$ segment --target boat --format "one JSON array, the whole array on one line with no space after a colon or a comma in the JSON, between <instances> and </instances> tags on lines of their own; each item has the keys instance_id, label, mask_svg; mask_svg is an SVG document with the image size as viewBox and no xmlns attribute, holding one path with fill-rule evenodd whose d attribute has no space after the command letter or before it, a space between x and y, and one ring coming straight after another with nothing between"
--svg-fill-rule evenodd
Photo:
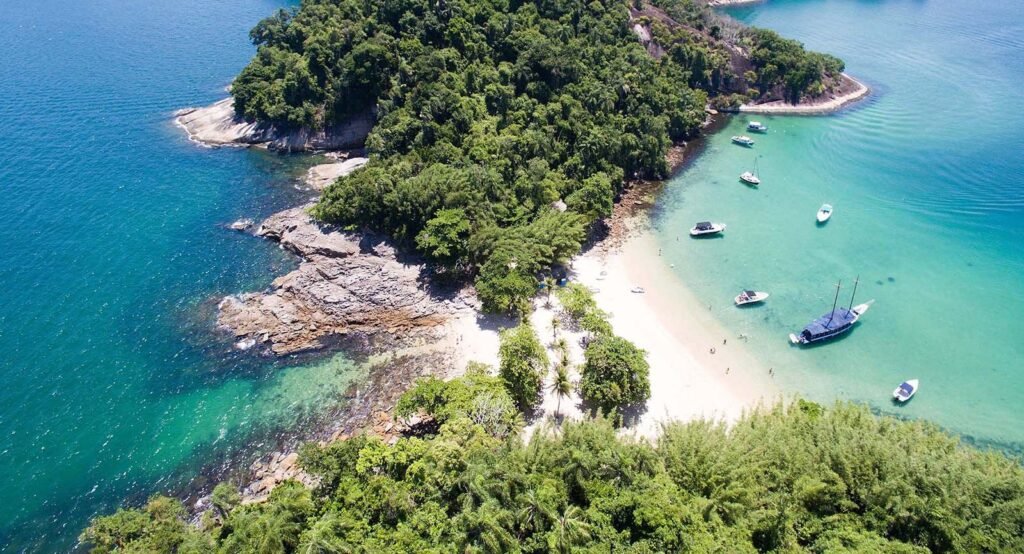
<instances>
[{"instance_id":1,"label":"boat","mask_svg":"<svg viewBox=\"0 0 1024 554\"><path fill-rule=\"evenodd\" d=\"M754 141L750 137L743 135L745 136L732 136L731 138L732 142L743 146L750 147L754 146Z\"/></svg>"},{"instance_id":2,"label":"boat","mask_svg":"<svg viewBox=\"0 0 1024 554\"><path fill-rule=\"evenodd\" d=\"M737 306L762 302L770 296L769 293L760 291L745 290L735 297L734 301Z\"/></svg>"},{"instance_id":3,"label":"boat","mask_svg":"<svg viewBox=\"0 0 1024 554\"><path fill-rule=\"evenodd\" d=\"M859 277L855 284L850 303L851 307L846 308L837 306L838 297L841 286L841 282L837 285L837 289L832 310L811 322L798 334L789 334L790 342L799 345L805 345L824 340L830 339L850 331L860 318L870 307L873 301L854 306L852 304L859 281Z\"/></svg>"},{"instance_id":4,"label":"boat","mask_svg":"<svg viewBox=\"0 0 1024 554\"><path fill-rule=\"evenodd\" d=\"M919 381L916 379L911 379L900 384L893 392L893 396L895 400L901 403L907 402L909 400L914 396L919 388Z\"/></svg>"},{"instance_id":5,"label":"boat","mask_svg":"<svg viewBox=\"0 0 1024 554\"><path fill-rule=\"evenodd\" d=\"M631 289L631 292L634 293L641 294L645 293L645 289L641 287L637 286Z\"/></svg>"},{"instance_id":6,"label":"boat","mask_svg":"<svg viewBox=\"0 0 1024 554\"><path fill-rule=\"evenodd\" d=\"M757 174L757 160L756 157L753 171L747 171L741 174L739 178L742 181L753 186L758 186L761 182L761 181Z\"/></svg>"},{"instance_id":7,"label":"boat","mask_svg":"<svg viewBox=\"0 0 1024 554\"><path fill-rule=\"evenodd\" d=\"M762 133L767 132L768 128L763 124L759 122L755 121L748 122L747 130L749 131Z\"/></svg>"},{"instance_id":8,"label":"boat","mask_svg":"<svg viewBox=\"0 0 1024 554\"><path fill-rule=\"evenodd\" d=\"M825 203L819 209L816 217L818 223L824 223L828 221L831 217L833 213L833 208L831 204Z\"/></svg>"},{"instance_id":9,"label":"boat","mask_svg":"<svg viewBox=\"0 0 1024 554\"><path fill-rule=\"evenodd\" d=\"M690 231L690 236L697 236L717 234L723 232L727 228L725 224L706 221L704 222L698 222Z\"/></svg>"}]
</instances>

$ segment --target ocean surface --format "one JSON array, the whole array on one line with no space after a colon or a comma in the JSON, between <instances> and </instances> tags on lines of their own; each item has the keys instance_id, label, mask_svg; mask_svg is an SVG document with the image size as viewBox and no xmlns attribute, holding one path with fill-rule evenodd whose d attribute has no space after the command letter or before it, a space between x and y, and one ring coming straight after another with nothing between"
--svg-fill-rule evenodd
<instances>
[{"instance_id":1,"label":"ocean surface","mask_svg":"<svg viewBox=\"0 0 1024 554\"><path fill-rule=\"evenodd\" d=\"M1024 193L1024 87L1024 10L1018 0L876 2L771 0L764 4L727 11L742 22L772 29L844 59L849 72L874 89L871 98L840 114L823 117L737 115L709 142L703 154L666 187L655 220L659 242L682 281L713 309L727 329L750 337L746 345L773 369L781 390L818 400L849 399L865 402L880 412L931 420L974 441L1020 454L1024 441ZM831 309L837 281L843 281L839 304L848 307L856 277L861 278L855 303L876 300L855 329L839 340L807 349L789 346L787 336ZM690 241L686 231L699 219L728 223L724 239ZM762 120L770 129L750 150L730 143L730 135L743 134L748 120ZM920 393L907 405L898 407L890 402L892 389L909 377L921 379ZM747 287L772 293L765 305L744 309L732 307L732 296ZM757 190L740 183L737 176L755 165L763 182ZM824 226L816 226L815 213L825 201L835 205L834 217Z\"/></svg>"},{"instance_id":2,"label":"ocean surface","mask_svg":"<svg viewBox=\"0 0 1024 554\"><path fill-rule=\"evenodd\" d=\"M287 2L263 0L164 0L160 2L43 0L5 3L0 16L0 246L0 506L0 552L67 552L91 514L111 511L125 499L138 503L156 491L173 491L233 453L266 451L274 446L277 431L308 421L340 397L359 372L342 355L317 361L286 360L276 363L231 353L230 344L210 334L217 299L226 294L263 288L296 263L272 244L222 227L240 217L259 218L307 198L294 181L313 160L242 149L204 149L190 143L171 121L175 109L214 102L254 52L247 35L251 26Z\"/></svg>"}]
</instances>

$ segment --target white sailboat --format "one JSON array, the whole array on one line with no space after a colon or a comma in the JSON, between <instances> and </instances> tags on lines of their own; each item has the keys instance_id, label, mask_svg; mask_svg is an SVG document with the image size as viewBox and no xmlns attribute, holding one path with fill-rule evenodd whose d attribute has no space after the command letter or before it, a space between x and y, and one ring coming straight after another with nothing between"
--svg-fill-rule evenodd
<instances>
[{"instance_id":1,"label":"white sailboat","mask_svg":"<svg viewBox=\"0 0 1024 554\"><path fill-rule=\"evenodd\" d=\"M741 174L739 178L745 183L756 187L762 182L758 176L757 161L755 157L754 169L751 171L747 171Z\"/></svg>"}]
</instances>

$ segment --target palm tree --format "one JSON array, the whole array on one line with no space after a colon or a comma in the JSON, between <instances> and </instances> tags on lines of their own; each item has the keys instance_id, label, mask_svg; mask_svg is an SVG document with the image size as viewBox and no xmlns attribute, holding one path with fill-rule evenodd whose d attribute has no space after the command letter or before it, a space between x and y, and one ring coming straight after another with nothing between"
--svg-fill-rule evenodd
<instances>
[{"instance_id":1,"label":"palm tree","mask_svg":"<svg viewBox=\"0 0 1024 554\"><path fill-rule=\"evenodd\" d=\"M556 282L554 278L550 276L546 276L543 280L545 287L546 294L545 307L550 309L551 303L550 298L552 290L556 284Z\"/></svg>"},{"instance_id":2,"label":"palm tree","mask_svg":"<svg viewBox=\"0 0 1024 554\"><path fill-rule=\"evenodd\" d=\"M572 547L583 543L591 538L591 526L585 519L583 510L573 505L568 507L561 516L555 519L553 528L547 537L548 546L551 551L563 554L571 552Z\"/></svg>"},{"instance_id":3,"label":"palm tree","mask_svg":"<svg viewBox=\"0 0 1024 554\"><path fill-rule=\"evenodd\" d=\"M564 358L555 368L555 374L554 379L551 384L549 390L557 396L556 415L558 417L560 410L560 402L562 397L566 397L570 395L572 391L572 384L569 377L568 366Z\"/></svg>"},{"instance_id":4,"label":"palm tree","mask_svg":"<svg viewBox=\"0 0 1024 554\"><path fill-rule=\"evenodd\" d=\"M536 489L531 488L517 498L517 504L521 504L521 508L516 513L517 522L523 534L540 533L547 529L549 523L558 519L555 511L549 504L549 500L538 494Z\"/></svg>"},{"instance_id":5,"label":"palm tree","mask_svg":"<svg viewBox=\"0 0 1024 554\"><path fill-rule=\"evenodd\" d=\"M551 325L552 329L552 340L556 342L558 331L561 326L560 320L556 314L552 319Z\"/></svg>"}]
</instances>

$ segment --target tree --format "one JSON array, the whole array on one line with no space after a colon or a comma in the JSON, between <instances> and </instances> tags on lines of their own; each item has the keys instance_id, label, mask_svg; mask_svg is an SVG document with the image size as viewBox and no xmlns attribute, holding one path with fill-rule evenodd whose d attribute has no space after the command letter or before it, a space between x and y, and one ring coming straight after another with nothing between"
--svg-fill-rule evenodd
<instances>
[{"instance_id":1,"label":"tree","mask_svg":"<svg viewBox=\"0 0 1024 554\"><path fill-rule=\"evenodd\" d=\"M499 359L500 357L499 373L505 384L506 389L519 408L525 410L534 405L540 392L543 372L548 364L546 351L529 323L524 322L514 328L504 330L500 334Z\"/></svg>"},{"instance_id":2,"label":"tree","mask_svg":"<svg viewBox=\"0 0 1024 554\"><path fill-rule=\"evenodd\" d=\"M627 340L614 335L600 335L588 345L585 353L586 361L582 369L581 394L586 403L606 414L614 410L640 405L650 397L649 366L646 360L646 353Z\"/></svg>"},{"instance_id":3,"label":"tree","mask_svg":"<svg viewBox=\"0 0 1024 554\"><path fill-rule=\"evenodd\" d=\"M427 222L425 228L416 236L416 243L419 250L432 258L453 269L468 263L468 237L472 228L464 209L444 209L437 212L434 217Z\"/></svg>"},{"instance_id":4,"label":"tree","mask_svg":"<svg viewBox=\"0 0 1024 554\"><path fill-rule=\"evenodd\" d=\"M231 511L241 504L241 496L236 487L228 482L224 482L217 485L213 490L211 496L211 503L222 521L228 517Z\"/></svg>"},{"instance_id":5,"label":"tree","mask_svg":"<svg viewBox=\"0 0 1024 554\"><path fill-rule=\"evenodd\" d=\"M568 366L564 361L555 366L554 373L554 378L550 386L550 391L557 396L556 416L560 415L560 402L563 397L568 397L572 391L572 385L568 371Z\"/></svg>"},{"instance_id":6,"label":"tree","mask_svg":"<svg viewBox=\"0 0 1024 554\"><path fill-rule=\"evenodd\" d=\"M553 528L548 535L548 544L551 551L561 554L567 554L572 551L573 547L584 543L590 539L591 526L585 519L583 510L576 506L569 506L554 522Z\"/></svg>"}]
</instances>

